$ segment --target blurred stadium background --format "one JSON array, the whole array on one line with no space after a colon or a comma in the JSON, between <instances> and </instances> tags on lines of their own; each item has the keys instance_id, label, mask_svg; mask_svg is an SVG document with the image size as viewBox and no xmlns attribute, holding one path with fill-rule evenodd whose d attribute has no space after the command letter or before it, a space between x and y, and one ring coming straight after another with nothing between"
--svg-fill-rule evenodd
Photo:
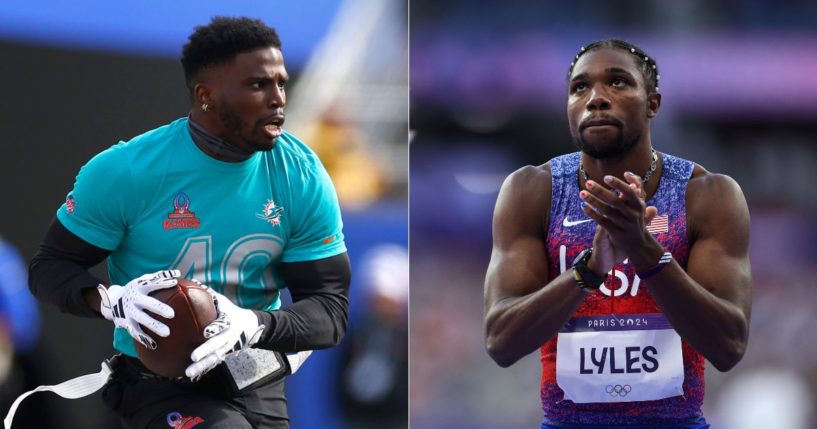
<instances>
[{"instance_id":1,"label":"blurred stadium background","mask_svg":"<svg viewBox=\"0 0 817 429\"><path fill-rule=\"evenodd\" d=\"M6 208L0 211L0 234L26 262L33 255L52 217L72 186L76 172L90 157L112 145L187 114L189 107L179 59L181 48L194 26L207 23L215 15L256 17L277 29L282 39L286 65L294 83L289 88L287 129L317 150L335 181L344 210L345 232L354 270L350 330L341 347L316 353L287 385L293 428L327 428L406 427L407 375L407 162L407 3L364 0L198 2L189 0L165 1L31 0L0 2L0 77L5 101L0 108L0 131L4 140L0 174ZM1 285L13 290L0 296L0 403L3 416L17 394L41 384L53 384L100 369L98 363L112 354L110 323L63 315L51 306L39 305L39 316L14 295L20 291L20 261L3 249ZM25 400L15 419L15 428L118 428L118 424L97 395L70 401L46 392ZM36 338L34 344L11 340L19 337ZM105 277L103 265L94 272Z\"/></svg>"},{"instance_id":2,"label":"blurred stadium background","mask_svg":"<svg viewBox=\"0 0 817 429\"><path fill-rule=\"evenodd\" d=\"M754 277L754 301L749 347L743 361L726 375L708 369L705 412L713 428L736 429L771 428L796 429L817 427L817 348L810 332L817 319L817 289L813 274L817 269L817 193L813 190L817 175L817 2L798 0L783 2L759 0L731 1L546 1L486 0L482 2L413 0L410 6L410 127L415 136L410 144L411 279L410 396L411 427L430 428L534 428L542 419L538 393L540 375L538 352L503 370L484 353L482 289L491 247L491 215L499 186L508 173L526 164L540 165L555 155L573 151L565 116L567 67L581 46L599 38L617 37L630 40L658 59L663 106L653 125L653 143L657 149L692 159L711 170L732 175L743 187L752 215L751 259Z\"/></svg>"}]
</instances>

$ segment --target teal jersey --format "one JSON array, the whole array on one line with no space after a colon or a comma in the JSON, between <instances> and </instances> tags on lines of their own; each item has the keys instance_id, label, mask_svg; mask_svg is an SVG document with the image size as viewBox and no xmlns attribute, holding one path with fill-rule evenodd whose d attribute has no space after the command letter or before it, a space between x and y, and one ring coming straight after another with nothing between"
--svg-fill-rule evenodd
<instances>
[{"instance_id":1,"label":"teal jersey","mask_svg":"<svg viewBox=\"0 0 817 429\"><path fill-rule=\"evenodd\" d=\"M279 274L280 263L316 260L337 255L346 251L337 196L328 174L315 154L303 143L286 131L278 140L273 150L255 153L246 161L235 163L219 161L204 153L193 143L186 117L104 150L83 166L66 201L57 212L58 219L68 230L89 243L112 252L108 259L108 272L112 283L122 285L144 274L166 269L179 269L186 278L194 278L214 288L244 308L275 310L281 307L280 291L287 286ZM123 328L116 328L113 347L126 354L136 356L133 340Z\"/></svg>"}]
</instances>

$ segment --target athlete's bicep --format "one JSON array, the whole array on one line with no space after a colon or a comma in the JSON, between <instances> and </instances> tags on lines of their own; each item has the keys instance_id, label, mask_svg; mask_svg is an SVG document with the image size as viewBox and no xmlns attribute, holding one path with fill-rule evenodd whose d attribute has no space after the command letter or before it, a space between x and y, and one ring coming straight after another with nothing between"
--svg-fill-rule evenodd
<instances>
[{"instance_id":1,"label":"athlete's bicep","mask_svg":"<svg viewBox=\"0 0 817 429\"><path fill-rule=\"evenodd\" d=\"M541 239L533 237L519 237L509 248L493 249L486 277L486 303L488 307L505 298L524 296L534 292L542 287L547 283L548 265L545 254L542 250L544 243Z\"/></svg>"},{"instance_id":2,"label":"athlete's bicep","mask_svg":"<svg viewBox=\"0 0 817 429\"><path fill-rule=\"evenodd\" d=\"M748 254L750 227L749 213L745 198L736 182L727 176L713 175L708 177L698 193L700 197L691 213L691 221L694 226L695 236L690 251L687 272L693 279L719 298L726 300L739 307L748 318L751 301L751 272Z\"/></svg>"},{"instance_id":3,"label":"athlete's bicep","mask_svg":"<svg viewBox=\"0 0 817 429\"><path fill-rule=\"evenodd\" d=\"M133 205L136 198L132 189L131 171L127 168L128 158L121 145L116 145L98 154L82 167L76 177L73 188L66 197L66 202L57 210L57 218L68 230L85 241L97 247L111 251L116 249L125 232L129 213L133 212Z\"/></svg>"},{"instance_id":4,"label":"athlete's bicep","mask_svg":"<svg viewBox=\"0 0 817 429\"><path fill-rule=\"evenodd\" d=\"M338 198L330 178L323 167L315 159L316 163L310 173L303 178L296 202L290 209L294 215L291 221L292 232L282 257L282 262L291 263L327 258L341 254L346 251L343 230L343 223Z\"/></svg>"},{"instance_id":5,"label":"athlete's bicep","mask_svg":"<svg viewBox=\"0 0 817 429\"><path fill-rule=\"evenodd\" d=\"M485 291L486 309L505 298L523 296L538 290L547 283L549 267L546 252L545 231L543 226L550 200L544 198L545 190L539 185L542 181L537 171L530 171L526 168L511 175L503 184L498 197L493 219L493 246L491 258L486 276Z\"/></svg>"},{"instance_id":6,"label":"athlete's bicep","mask_svg":"<svg viewBox=\"0 0 817 429\"><path fill-rule=\"evenodd\" d=\"M85 289L94 289L103 281L95 277L86 270L103 261L111 252L88 243L67 229L58 219L54 219L29 266L29 287L33 294L40 299L55 305L62 311L77 315L93 317L97 315L95 308L90 308L83 295Z\"/></svg>"}]
</instances>

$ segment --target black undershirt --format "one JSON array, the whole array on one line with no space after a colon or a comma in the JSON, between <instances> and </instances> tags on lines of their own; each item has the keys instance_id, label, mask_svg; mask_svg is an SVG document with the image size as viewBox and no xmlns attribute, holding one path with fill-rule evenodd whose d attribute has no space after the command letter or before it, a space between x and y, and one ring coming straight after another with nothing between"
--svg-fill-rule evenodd
<instances>
[{"instance_id":1,"label":"black undershirt","mask_svg":"<svg viewBox=\"0 0 817 429\"><path fill-rule=\"evenodd\" d=\"M281 264L281 274L292 295L293 305L272 312L252 310L266 327L256 347L284 352L292 352L330 347L337 344L345 333L348 323L350 266L347 253L319 260ZM99 313L88 306L83 296L83 291L105 282L88 273L88 269L102 262L111 252L88 243L69 231L55 217L29 266L29 285L32 292L37 298L55 305L63 312L86 317L100 317Z\"/></svg>"},{"instance_id":2,"label":"black undershirt","mask_svg":"<svg viewBox=\"0 0 817 429\"><path fill-rule=\"evenodd\" d=\"M194 142L203 152L216 159L228 162L241 162L250 158L256 152L248 152L228 143L214 134L210 132L193 120L191 116L188 116L188 127L192 138Z\"/></svg>"}]
</instances>

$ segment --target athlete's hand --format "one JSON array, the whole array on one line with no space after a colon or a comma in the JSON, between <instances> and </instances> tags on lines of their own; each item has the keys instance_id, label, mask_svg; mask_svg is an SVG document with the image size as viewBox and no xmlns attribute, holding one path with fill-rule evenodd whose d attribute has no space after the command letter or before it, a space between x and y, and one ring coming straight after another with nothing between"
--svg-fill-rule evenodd
<instances>
[{"instance_id":1,"label":"athlete's hand","mask_svg":"<svg viewBox=\"0 0 817 429\"><path fill-rule=\"evenodd\" d=\"M144 275L128 282L125 286L111 285L107 289L100 284L97 288L101 297L100 313L108 320L113 321L115 325L126 329L132 338L152 350L156 350L156 342L142 330L142 325L161 337L167 337L170 332L168 327L145 312L149 311L164 318L169 319L174 318L174 312L171 307L150 296L150 292L175 286L180 276L179 270L166 270Z\"/></svg>"},{"instance_id":2,"label":"athlete's hand","mask_svg":"<svg viewBox=\"0 0 817 429\"><path fill-rule=\"evenodd\" d=\"M604 275L610 271L614 267L626 259L626 253L615 247L609 234L602 226L597 226L593 242L593 253L590 260L587 265L590 270L599 275Z\"/></svg>"},{"instance_id":3,"label":"athlete's hand","mask_svg":"<svg viewBox=\"0 0 817 429\"><path fill-rule=\"evenodd\" d=\"M204 337L208 339L191 353L193 363L186 368L186 375L192 380L196 380L222 362L227 354L253 345L258 342L265 327L259 324L258 318L253 311L239 307L231 302L227 297L214 291L210 287L205 287L213 297L218 314L217 318L204 329Z\"/></svg>"},{"instance_id":4,"label":"athlete's hand","mask_svg":"<svg viewBox=\"0 0 817 429\"><path fill-rule=\"evenodd\" d=\"M580 197L585 203L583 211L598 224L593 244L594 252L588 267L600 274L606 273L619 263L623 261L632 250L642 246L651 236L646 231L646 226L655 216L658 210L653 206L645 206L645 193L640 177L631 173L625 173L625 182L612 176L605 176L605 186L591 180L586 182L587 191L580 191Z\"/></svg>"}]
</instances>

